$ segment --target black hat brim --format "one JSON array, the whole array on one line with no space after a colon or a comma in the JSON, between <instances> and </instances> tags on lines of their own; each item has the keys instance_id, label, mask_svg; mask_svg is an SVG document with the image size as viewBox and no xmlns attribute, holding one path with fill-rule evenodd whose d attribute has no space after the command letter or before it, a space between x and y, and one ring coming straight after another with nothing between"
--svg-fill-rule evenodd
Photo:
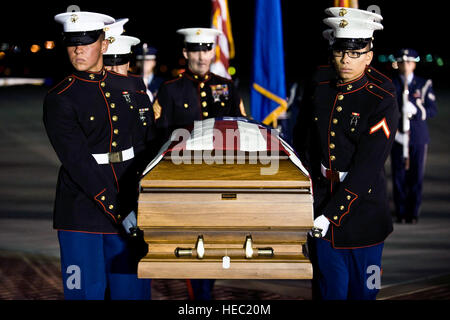
<instances>
[{"instance_id":1,"label":"black hat brim","mask_svg":"<svg viewBox=\"0 0 450 320\"><path fill-rule=\"evenodd\" d=\"M363 49L370 43L372 39L370 38L336 38L331 47L334 50L358 50Z\"/></svg>"},{"instance_id":2,"label":"black hat brim","mask_svg":"<svg viewBox=\"0 0 450 320\"><path fill-rule=\"evenodd\" d=\"M103 62L105 66L114 66L123 65L129 62L130 62L130 54L104 54L103 57Z\"/></svg>"},{"instance_id":3,"label":"black hat brim","mask_svg":"<svg viewBox=\"0 0 450 320\"><path fill-rule=\"evenodd\" d=\"M89 31L75 32L64 32L63 35L63 42L65 46L73 46L88 45L93 43L97 41L102 33L104 33L102 29L98 30Z\"/></svg>"},{"instance_id":4,"label":"black hat brim","mask_svg":"<svg viewBox=\"0 0 450 320\"><path fill-rule=\"evenodd\" d=\"M208 51L212 49L213 47L213 43L190 43L186 42L185 45L186 50L195 52L196 51Z\"/></svg>"}]
</instances>

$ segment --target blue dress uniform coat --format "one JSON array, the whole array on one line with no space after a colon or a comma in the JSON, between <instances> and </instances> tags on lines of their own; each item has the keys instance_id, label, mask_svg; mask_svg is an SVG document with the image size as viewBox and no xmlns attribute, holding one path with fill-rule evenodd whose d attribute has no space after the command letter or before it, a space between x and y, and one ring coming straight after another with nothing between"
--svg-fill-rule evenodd
<instances>
[{"instance_id":1,"label":"blue dress uniform coat","mask_svg":"<svg viewBox=\"0 0 450 320\"><path fill-rule=\"evenodd\" d=\"M332 243L333 248L357 248L375 245L383 241L393 230L391 217L389 213L384 164L391 149L399 119L399 114L392 83L379 76L379 72L367 71L353 81L341 84L329 67L319 69L301 107L295 134L295 146L301 159L309 170L313 184L314 206L314 214L315 218L323 214L331 223L325 238Z\"/></svg>"},{"instance_id":2,"label":"blue dress uniform coat","mask_svg":"<svg viewBox=\"0 0 450 320\"><path fill-rule=\"evenodd\" d=\"M141 123L145 144L145 149L139 158L137 166L139 166L140 170L144 169L157 153L159 150L155 126L155 119L151 101L149 95L148 97L146 86L143 80L142 76L130 73L128 73L128 76L133 83L134 81L134 87L136 91L136 97L138 102L137 109L140 125Z\"/></svg>"},{"instance_id":3,"label":"blue dress uniform coat","mask_svg":"<svg viewBox=\"0 0 450 320\"><path fill-rule=\"evenodd\" d=\"M413 219L418 219L422 196L422 189L426 154L429 141L429 134L426 120L437 114L437 108L431 80L428 80L414 75L408 86L409 96L409 101L415 105L417 109L417 113L411 117L410 122L409 147L409 169L405 171L405 163L403 157L403 146L395 140L391 154L391 161L393 180L394 201L398 220L406 219L407 222L412 222ZM398 103L400 113L403 104L402 97L404 88L403 81L400 77L396 77L393 81L396 90ZM402 121L399 121L399 128L402 129Z\"/></svg>"},{"instance_id":4,"label":"blue dress uniform coat","mask_svg":"<svg viewBox=\"0 0 450 320\"><path fill-rule=\"evenodd\" d=\"M194 121L226 116L235 117L245 116L244 108L239 94L232 81L221 77L213 73L208 73L203 77L194 74L188 70L177 78L166 82L161 85L156 99L153 106L156 120L156 127L162 136L163 141L167 139L173 130L193 125Z\"/></svg>"},{"instance_id":5,"label":"blue dress uniform coat","mask_svg":"<svg viewBox=\"0 0 450 320\"><path fill-rule=\"evenodd\" d=\"M145 140L149 145L155 138L155 133L154 129L155 123L154 115L151 101L146 91L146 87L144 82L142 76L134 74L129 73L128 75L130 79L134 82L135 88L137 95L138 103L137 109L141 125L142 125L145 138Z\"/></svg>"},{"instance_id":6,"label":"blue dress uniform coat","mask_svg":"<svg viewBox=\"0 0 450 320\"><path fill-rule=\"evenodd\" d=\"M144 142L142 128L135 108L138 104L135 87L128 77L104 70L97 73L82 72L76 71L47 93L44 103L44 123L50 140L61 162L58 178L54 214L54 229L103 233L116 233L122 230L121 222L131 211L136 209L138 189L138 169L135 165L136 158L144 148ZM92 155L122 151L133 147L135 158L130 160L104 164L99 164Z\"/></svg>"}]
</instances>

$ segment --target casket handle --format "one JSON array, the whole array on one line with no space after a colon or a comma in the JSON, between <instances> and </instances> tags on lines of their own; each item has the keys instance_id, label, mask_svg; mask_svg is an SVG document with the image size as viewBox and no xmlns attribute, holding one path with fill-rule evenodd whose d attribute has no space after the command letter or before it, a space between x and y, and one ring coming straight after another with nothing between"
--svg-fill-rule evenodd
<instances>
[{"instance_id":1,"label":"casket handle","mask_svg":"<svg viewBox=\"0 0 450 320\"><path fill-rule=\"evenodd\" d=\"M246 238L244 246L245 252L245 256L247 259L251 259L253 255L253 247L252 239L251 235L247 235Z\"/></svg>"},{"instance_id":2,"label":"casket handle","mask_svg":"<svg viewBox=\"0 0 450 320\"><path fill-rule=\"evenodd\" d=\"M199 235L197 239L196 245L197 257L199 259L203 259L205 251L204 244L203 236L201 235Z\"/></svg>"},{"instance_id":3,"label":"casket handle","mask_svg":"<svg viewBox=\"0 0 450 320\"><path fill-rule=\"evenodd\" d=\"M268 256L272 257L274 255L274 251L273 248L269 247L265 248L258 248L257 250L258 256Z\"/></svg>"},{"instance_id":4,"label":"casket handle","mask_svg":"<svg viewBox=\"0 0 450 320\"><path fill-rule=\"evenodd\" d=\"M225 251L225 255L239 256L244 253L246 259L250 259L254 257L254 255L259 256L271 257L274 255L274 251L272 247L258 248L253 248L253 241L251 235L247 235L245 241L243 248L245 250L234 248L212 248L208 249L209 256L215 256L219 254L222 250ZM206 250L204 244L204 240L203 235L199 235L196 242L195 248L183 248L177 247L174 252L176 257L190 257L195 256L199 259L203 259L205 255Z\"/></svg>"},{"instance_id":5,"label":"casket handle","mask_svg":"<svg viewBox=\"0 0 450 320\"><path fill-rule=\"evenodd\" d=\"M192 248L183 248L177 247L174 252L176 257L191 256L192 256L193 251Z\"/></svg>"},{"instance_id":6,"label":"casket handle","mask_svg":"<svg viewBox=\"0 0 450 320\"><path fill-rule=\"evenodd\" d=\"M197 239L196 245L195 250L196 248L196 257L201 260L204 256L205 251L204 247L204 243L203 236L199 235ZM183 248L177 247L174 252L176 257L181 257L192 256L193 254L193 249L191 248Z\"/></svg>"},{"instance_id":7,"label":"casket handle","mask_svg":"<svg viewBox=\"0 0 450 320\"><path fill-rule=\"evenodd\" d=\"M251 235L247 235L246 238L244 246L245 252L245 256L247 259L251 259L253 257L254 251L253 247L253 243ZM270 256L270 257L274 255L274 251L272 247L267 247L265 248L256 248L256 252L258 256Z\"/></svg>"}]
</instances>

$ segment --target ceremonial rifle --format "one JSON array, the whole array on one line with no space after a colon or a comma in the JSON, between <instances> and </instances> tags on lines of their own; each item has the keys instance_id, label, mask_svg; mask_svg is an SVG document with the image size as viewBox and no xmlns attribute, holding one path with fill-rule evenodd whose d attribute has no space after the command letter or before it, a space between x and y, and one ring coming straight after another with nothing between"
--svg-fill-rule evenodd
<instances>
[{"instance_id":1,"label":"ceremonial rifle","mask_svg":"<svg viewBox=\"0 0 450 320\"><path fill-rule=\"evenodd\" d=\"M409 168L409 146L410 122L410 118L412 115L405 110L406 106L409 101L409 94L408 83L406 74L405 73L404 90L403 88L402 99L402 125L403 133L402 137L403 143L403 151L402 153L405 164L405 169L408 170Z\"/></svg>"}]
</instances>

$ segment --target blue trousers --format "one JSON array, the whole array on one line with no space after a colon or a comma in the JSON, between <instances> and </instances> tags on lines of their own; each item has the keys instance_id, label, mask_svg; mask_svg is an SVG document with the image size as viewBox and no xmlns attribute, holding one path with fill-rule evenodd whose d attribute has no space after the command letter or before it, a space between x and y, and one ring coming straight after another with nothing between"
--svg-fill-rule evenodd
<instances>
[{"instance_id":1,"label":"blue trousers","mask_svg":"<svg viewBox=\"0 0 450 320\"><path fill-rule=\"evenodd\" d=\"M391 163L393 182L393 191L396 214L397 218L409 220L413 218L418 218L420 206L422 201L422 189L424 173L426 153L427 153L427 145L409 145L409 158L410 164L408 170L405 170L405 166L402 154L403 150L401 144L394 143L391 152Z\"/></svg>"},{"instance_id":2,"label":"blue trousers","mask_svg":"<svg viewBox=\"0 0 450 320\"><path fill-rule=\"evenodd\" d=\"M151 279L137 279L137 259L130 248L130 243L119 234L98 234L64 231L58 231L58 237L60 245L62 278L65 299L72 300L101 300L109 298L113 300L149 300L151 296Z\"/></svg>"},{"instance_id":3,"label":"blue trousers","mask_svg":"<svg viewBox=\"0 0 450 320\"><path fill-rule=\"evenodd\" d=\"M214 286L215 280L216 279L192 279L191 282L192 287L194 295L194 299L197 300L207 301L212 300L212 291Z\"/></svg>"},{"instance_id":4,"label":"blue trousers","mask_svg":"<svg viewBox=\"0 0 450 320\"><path fill-rule=\"evenodd\" d=\"M319 273L318 280L321 298L325 300L375 300L381 284L381 259L384 243L379 244L374 246L354 249L334 249L329 241L321 239L315 239L316 243L317 264Z\"/></svg>"}]
</instances>

